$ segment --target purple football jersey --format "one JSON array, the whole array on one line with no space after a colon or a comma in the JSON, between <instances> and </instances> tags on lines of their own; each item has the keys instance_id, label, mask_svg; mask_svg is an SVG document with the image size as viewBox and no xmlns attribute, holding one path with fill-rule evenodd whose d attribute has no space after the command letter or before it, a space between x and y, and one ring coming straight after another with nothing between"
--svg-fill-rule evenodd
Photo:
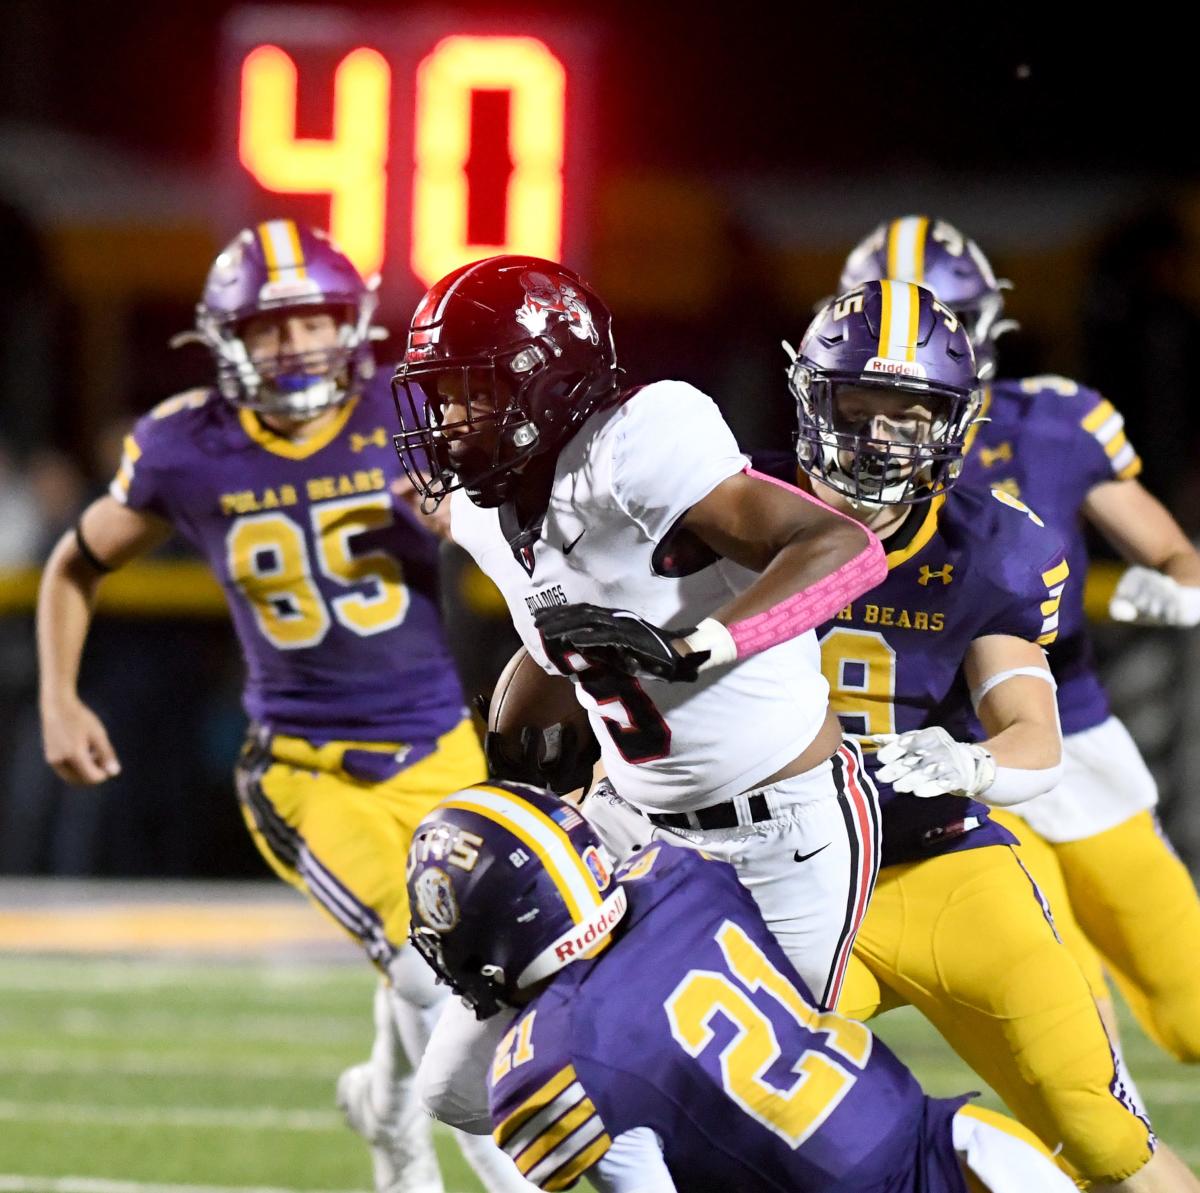
<instances>
[{"instance_id":1,"label":"purple football jersey","mask_svg":"<svg viewBox=\"0 0 1200 1193\"><path fill-rule=\"evenodd\" d=\"M939 724L960 740L981 739L961 664L973 640L989 634L1010 635L1049 646L1057 633L1058 607L1068 575L1061 538L1018 500L1006 494L971 488L959 482L949 493L913 509L900 529L885 542L889 571L884 582L818 629L824 674L830 685L830 703L848 734L901 733ZM883 866L959 849L1015 841L1011 834L989 819L987 806L961 796L914 798L876 779L883 811ZM787 453L755 454L755 468L794 484L798 475L795 456ZM870 743L865 743L868 771L878 770Z\"/></svg>"},{"instance_id":2,"label":"purple football jersey","mask_svg":"<svg viewBox=\"0 0 1200 1193\"><path fill-rule=\"evenodd\" d=\"M1109 703L1096 669L1083 606L1084 585L1088 556L1081 510L1088 493L1098 483L1135 478L1141 471L1141 460L1125 435L1122 417L1102 395L1065 378L1048 376L996 382L986 390L981 415L990 421L981 423L968 457L962 479L1006 490L1033 508L1064 540L1073 577L1061 605L1059 636L1047 651L1058 685L1058 699L1063 732L1070 735L1093 727L1109 717Z\"/></svg>"},{"instance_id":3,"label":"purple football jersey","mask_svg":"<svg viewBox=\"0 0 1200 1193\"><path fill-rule=\"evenodd\" d=\"M633 1128L650 1127L661 1138L666 1163L679 1189L774 1193L869 1193L963 1193L966 1187L953 1151L950 1119L963 1100L929 1100L905 1066L861 1024L819 1011L730 865L664 843L651 847L619 872L630 907L612 945L593 960L569 965L519 1017L497 1049L489 1084L494 1135L528 1179L545 1189L564 1189L601 1158L614 1138Z\"/></svg>"},{"instance_id":4,"label":"purple football jersey","mask_svg":"<svg viewBox=\"0 0 1200 1193\"><path fill-rule=\"evenodd\" d=\"M136 424L110 492L130 508L164 517L206 559L224 588L247 667L244 703L248 716L273 730L319 743L334 740L404 743L412 747L397 763L415 761L464 716L463 694L443 633L438 605L438 541L393 497L389 486L402 472L390 439L394 417L385 368L362 395L344 405L329 428L302 445L270 433L251 411L239 411L211 390L192 391L162 403Z\"/></svg>"}]
</instances>

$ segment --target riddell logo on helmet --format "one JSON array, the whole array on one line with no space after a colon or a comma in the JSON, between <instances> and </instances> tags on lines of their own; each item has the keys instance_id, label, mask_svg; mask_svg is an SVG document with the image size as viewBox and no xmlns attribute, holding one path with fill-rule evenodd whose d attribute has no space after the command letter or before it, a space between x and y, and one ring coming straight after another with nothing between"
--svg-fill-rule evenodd
<instances>
[{"instance_id":1,"label":"riddell logo on helmet","mask_svg":"<svg viewBox=\"0 0 1200 1193\"><path fill-rule=\"evenodd\" d=\"M292 280L269 281L260 288L259 295L259 301L264 302L273 301L277 302L295 298L308 298L320 296L321 291L318 285L310 279Z\"/></svg>"},{"instance_id":2,"label":"riddell logo on helmet","mask_svg":"<svg viewBox=\"0 0 1200 1193\"><path fill-rule=\"evenodd\" d=\"M927 371L919 362L901 361L877 356L868 361L863 370L864 373L881 373L893 375L917 377L923 378L927 377Z\"/></svg>"},{"instance_id":3,"label":"riddell logo on helmet","mask_svg":"<svg viewBox=\"0 0 1200 1193\"><path fill-rule=\"evenodd\" d=\"M577 959L595 945L614 928L626 911L627 899L623 888L618 886L617 893L619 897L606 901L599 914L592 920L583 925L572 935L558 941L555 947L555 957L560 961Z\"/></svg>"}]
</instances>

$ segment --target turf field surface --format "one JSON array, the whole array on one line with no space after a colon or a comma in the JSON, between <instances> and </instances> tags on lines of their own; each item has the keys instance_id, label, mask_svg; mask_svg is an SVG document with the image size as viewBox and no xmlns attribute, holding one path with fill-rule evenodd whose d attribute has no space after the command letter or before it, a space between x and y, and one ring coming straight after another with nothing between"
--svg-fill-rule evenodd
<instances>
[{"instance_id":1,"label":"turf field surface","mask_svg":"<svg viewBox=\"0 0 1200 1193\"><path fill-rule=\"evenodd\" d=\"M348 943L281 885L201 891L195 888L88 888L73 900L56 887L54 900L39 897L38 884L0 885L0 1193L247 1193L369 1190L370 1166L365 1145L345 1128L332 1098L340 1069L366 1058L370 1045L373 974ZM1200 1170L1200 1075L1167 1059L1125 1018L1125 1052L1161 1135ZM914 1012L898 1011L874 1025L935 1095L979 1088L979 1082ZM446 1131L437 1138L449 1191L479 1190Z\"/></svg>"}]
</instances>

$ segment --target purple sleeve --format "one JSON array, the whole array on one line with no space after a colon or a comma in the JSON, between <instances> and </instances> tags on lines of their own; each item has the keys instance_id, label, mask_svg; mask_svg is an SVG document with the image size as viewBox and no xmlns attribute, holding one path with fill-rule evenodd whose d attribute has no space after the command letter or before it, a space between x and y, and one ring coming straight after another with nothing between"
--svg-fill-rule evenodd
<instances>
[{"instance_id":1,"label":"purple sleeve","mask_svg":"<svg viewBox=\"0 0 1200 1193\"><path fill-rule=\"evenodd\" d=\"M109 486L109 495L134 511L152 513L166 519L170 519L161 469L163 461L162 424L155 425L149 415L139 421L132 432L125 437L121 459L116 473Z\"/></svg>"},{"instance_id":2,"label":"purple sleeve","mask_svg":"<svg viewBox=\"0 0 1200 1193\"><path fill-rule=\"evenodd\" d=\"M1080 488L1085 492L1100 483L1134 478L1142 471L1142 462L1126 435L1123 418L1113 404L1096 391L1067 378L1052 376L1027 378L1020 384L1023 392L1036 395L1039 403L1052 404L1063 424L1070 428L1073 447L1069 458L1080 474Z\"/></svg>"},{"instance_id":3,"label":"purple sleeve","mask_svg":"<svg viewBox=\"0 0 1200 1193\"><path fill-rule=\"evenodd\" d=\"M1058 533L1045 525L1037 515L1017 499L1002 490L991 490L991 497L1005 509L997 510L991 539L994 547L994 562L988 570L988 580L993 592L993 613L976 636L995 634L1011 635L1048 647L1057 638L1061 600L1066 584L1071 582L1065 547Z\"/></svg>"}]
</instances>

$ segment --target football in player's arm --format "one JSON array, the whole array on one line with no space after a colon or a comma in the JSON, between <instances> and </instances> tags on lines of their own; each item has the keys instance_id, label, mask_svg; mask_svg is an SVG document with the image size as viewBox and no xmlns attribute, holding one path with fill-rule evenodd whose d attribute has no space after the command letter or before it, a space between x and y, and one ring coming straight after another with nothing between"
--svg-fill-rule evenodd
<instances>
[{"instance_id":1,"label":"football in player's arm","mask_svg":"<svg viewBox=\"0 0 1200 1193\"><path fill-rule=\"evenodd\" d=\"M489 783L458 792L427 816L414 837L408 872L416 945L436 971L481 1016L499 1023L488 1083L494 1136L529 1180L547 1191L569 1188L584 1176L603 1193L668 1193L677 1190L739 1189L745 1193L804 1193L837 1189L965 1193L968 1183L997 1193L1071 1190L1039 1143L1007 1118L968 1107L966 1098L929 1099L900 1062L864 1026L818 1009L731 867L694 850L656 843L613 873L606 852L586 819L548 792L510 783Z\"/></svg>"}]
</instances>

